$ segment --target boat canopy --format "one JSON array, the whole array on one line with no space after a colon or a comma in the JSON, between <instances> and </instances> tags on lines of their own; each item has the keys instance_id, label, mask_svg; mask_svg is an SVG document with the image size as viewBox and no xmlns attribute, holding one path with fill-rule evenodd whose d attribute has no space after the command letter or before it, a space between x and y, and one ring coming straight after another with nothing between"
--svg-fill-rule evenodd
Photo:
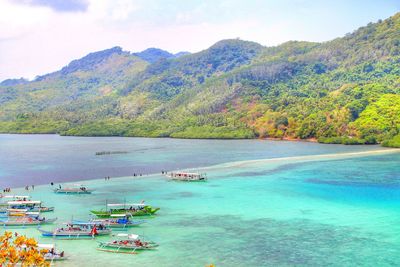
<instances>
[{"instance_id":1,"label":"boat canopy","mask_svg":"<svg viewBox=\"0 0 400 267\"><path fill-rule=\"evenodd\" d=\"M174 175L179 175L194 176L200 176L203 174L199 173L189 172L178 171L176 172L172 172L169 174Z\"/></svg>"},{"instance_id":2,"label":"boat canopy","mask_svg":"<svg viewBox=\"0 0 400 267\"><path fill-rule=\"evenodd\" d=\"M53 249L55 248L55 244L39 244L37 245L39 248L46 249Z\"/></svg>"},{"instance_id":3,"label":"boat canopy","mask_svg":"<svg viewBox=\"0 0 400 267\"><path fill-rule=\"evenodd\" d=\"M37 247L41 249L50 249L48 250L53 249L55 248L55 244L37 244ZM20 248L24 248L28 247L24 244L20 246L22 247Z\"/></svg>"},{"instance_id":4,"label":"boat canopy","mask_svg":"<svg viewBox=\"0 0 400 267\"><path fill-rule=\"evenodd\" d=\"M133 234L121 233L116 235L119 237L126 237L130 239L138 239L139 235L135 234Z\"/></svg>"},{"instance_id":5,"label":"boat canopy","mask_svg":"<svg viewBox=\"0 0 400 267\"><path fill-rule=\"evenodd\" d=\"M99 221L95 221L83 222L75 221L70 223L65 223L63 224L70 225L101 225L104 223Z\"/></svg>"},{"instance_id":6,"label":"boat canopy","mask_svg":"<svg viewBox=\"0 0 400 267\"><path fill-rule=\"evenodd\" d=\"M26 212L27 215L38 215L41 213L39 212Z\"/></svg>"},{"instance_id":7,"label":"boat canopy","mask_svg":"<svg viewBox=\"0 0 400 267\"><path fill-rule=\"evenodd\" d=\"M10 205L17 205L32 204L41 204L41 201L8 201L10 202L6 202Z\"/></svg>"},{"instance_id":8,"label":"boat canopy","mask_svg":"<svg viewBox=\"0 0 400 267\"><path fill-rule=\"evenodd\" d=\"M29 210L25 209L7 209L8 212L26 212Z\"/></svg>"},{"instance_id":9,"label":"boat canopy","mask_svg":"<svg viewBox=\"0 0 400 267\"><path fill-rule=\"evenodd\" d=\"M117 204L107 204L108 207L114 207L129 206L136 206L141 207L147 205L143 203L135 203L131 204L127 203L119 203Z\"/></svg>"},{"instance_id":10,"label":"boat canopy","mask_svg":"<svg viewBox=\"0 0 400 267\"><path fill-rule=\"evenodd\" d=\"M28 199L32 197L30 196L26 196L12 195L7 195L3 196L3 198L7 198L20 199Z\"/></svg>"}]
</instances>

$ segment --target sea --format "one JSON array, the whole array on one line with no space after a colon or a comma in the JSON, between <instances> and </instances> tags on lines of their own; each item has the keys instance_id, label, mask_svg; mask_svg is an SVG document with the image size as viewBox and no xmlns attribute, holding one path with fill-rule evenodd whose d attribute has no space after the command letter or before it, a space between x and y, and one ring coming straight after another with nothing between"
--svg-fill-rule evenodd
<instances>
[{"instance_id":1,"label":"sea","mask_svg":"<svg viewBox=\"0 0 400 267\"><path fill-rule=\"evenodd\" d=\"M383 148L379 146L356 146L328 145L306 142L255 140L198 140L112 137L64 137L56 135L0 135L0 188L12 187L11 194L31 195L33 200L43 200L44 206L55 206L55 211L41 214L47 218L57 217L57 223L41 227L50 230L72 220L87 220L91 218L90 210L104 209L105 203L144 202L160 209L156 216L143 218L146 222L138 227L112 233L134 233L158 243L159 247L153 251L143 251L134 255L103 252L98 250L98 242L112 240L112 235L86 240L62 240L42 237L36 227L1 228L0 232L10 231L36 238L40 243L55 244L58 250L64 251L68 259L54 266L185 266L301 266L400 266L400 150ZM195 183L169 181L161 171L185 170L206 173L208 181ZM59 185L83 184L94 191L91 195L59 195L52 191ZM29 191L23 188L29 184Z\"/></svg>"}]
</instances>

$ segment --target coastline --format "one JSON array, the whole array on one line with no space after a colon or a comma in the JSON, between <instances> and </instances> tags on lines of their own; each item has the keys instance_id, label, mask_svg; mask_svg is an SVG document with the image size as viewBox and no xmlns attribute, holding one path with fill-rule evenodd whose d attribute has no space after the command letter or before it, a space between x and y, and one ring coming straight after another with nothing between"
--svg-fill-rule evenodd
<instances>
[{"instance_id":1,"label":"coastline","mask_svg":"<svg viewBox=\"0 0 400 267\"><path fill-rule=\"evenodd\" d=\"M246 168L256 164L271 163L278 163L278 165L266 166L269 167L274 168L295 162L325 161L326 160L337 160L372 156L376 155L380 155L400 153L400 150L392 148L383 148L385 149L357 152L350 152L330 154L309 155L295 156L289 157L269 158L229 162L200 167L168 170L168 172L177 171L193 171L194 168L198 172L218 170L229 168ZM140 176L121 176L111 177L111 181L120 180L143 180L149 178L155 178L163 175L159 173L151 173ZM57 182L54 184L92 184L98 182L104 182L103 178L92 178L87 179L61 182ZM27 192L23 187L10 188L13 190ZM48 185L48 183L41 184L35 184L35 187L40 187Z\"/></svg>"}]
</instances>

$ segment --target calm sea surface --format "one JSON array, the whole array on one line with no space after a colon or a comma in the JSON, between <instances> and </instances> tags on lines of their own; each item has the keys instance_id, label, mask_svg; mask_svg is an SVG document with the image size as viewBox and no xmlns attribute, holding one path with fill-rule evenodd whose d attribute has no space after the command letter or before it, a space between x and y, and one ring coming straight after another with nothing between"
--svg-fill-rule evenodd
<instances>
[{"instance_id":1,"label":"calm sea surface","mask_svg":"<svg viewBox=\"0 0 400 267\"><path fill-rule=\"evenodd\" d=\"M398 266L400 245L400 153L385 150L376 146L351 146L325 145L297 142L280 142L253 140L188 140L132 138L90 138L62 137L50 135L0 135L0 186L19 186L27 184L45 184L29 192L34 198L43 200L45 204L56 208L55 213L45 213L46 217L58 217L58 224L73 219L88 219L90 209L101 209L107 202L139 201L144 199L150 204L161 208L159 214L140 227L132 228L129 232L142 234L160 244L159 249L134 255L115 254L97 251L97 240L72 241L41 238L36 228L8 229L38 238L43 243L54 243L71 258L57 266L202 266L211 263L222 266ZM189 168L208 173L209 181L204 183L169 182L159 174L160 170L180 169ZM54 194L49 182L80 180L95 179L84 182L87 186L96 190L92 195L80 196L66 196ZM127 151L127 154L96 156L98 151ZM133 173L158 173L138 178L131 177ZM103 176L126 176L104 181ZM19 188L15 193L27 193ZM104 241L110 237L103 237L98 239ZM44 226L49 229L55 226Z\"/></svg>"}]
</instances>

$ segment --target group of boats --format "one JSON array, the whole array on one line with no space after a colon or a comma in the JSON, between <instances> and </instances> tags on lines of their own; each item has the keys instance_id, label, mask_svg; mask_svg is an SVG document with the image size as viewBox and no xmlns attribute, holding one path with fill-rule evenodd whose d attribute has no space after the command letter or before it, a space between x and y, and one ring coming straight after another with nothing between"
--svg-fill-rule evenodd
<instances>
[{"instance_id":1,"label":"group of boats","mask_svg":"<svg viewBox=\"0 0 400 267\"><path fill-rule=\"evenodd\" d=\"M43 206L41 201L31 200L30 196L9 195L0 196L0 223L3 227L12 226L26 226L46 224L55 222L57 218L47 218L41 215L41 213L54 211L54 207L49 207Z\"/></svg>"},{"instance_id":2,"label":"group of boats","mask_svg":"<svg viewBox=\"0 0 400 267\"><path fill-rule=\"evenodd\" d=\"M88 220L72 220L57 227L49 230L41 227L46 224L53 224L58 218L47 218L41 215L42 213L54 211L54 207L50 207L44 206L42 202L37 200L32 200L30 196L6 195L0 195L0 226L7 227L20 227L37 226L42 236L60 239L85 239L89 238L93 239L100 236L112 235L114 230L128 230L129 228L139 226L146 221L142 219L132 219L136 217L154 216L160 208L155 208L142 202L138 203L106 203L105 209L95 210L91 211L93 217ZM136 234L114 234L112 240L105 242L99 242L98 250L108 252L134 254L140 251L154 249L158 246L155 242L149 241ZM46 260L53 261L66 259L64 252L57 252L53 244L40 244L40 248ZM89 194L94 191L80 185L74 187L58 188L54 191L55 193L74 194ZM43 250L42 246L48 248Z\"/></svg>"},{"instance_id":3,"label":"group of boats","mask_svg":"<svg viewBox=\"0 0 400 267\"><path fill-rule=\"evenodd\" d=\"M147 240L142 236L131 233L119 233L113 236L113 231L123 230L127 230L132 227L136 227L146 222L144 219L133 219L139 217L154 216L159 209L146 204L143 201L139 203L106 203L105 209L93 210L90 211L93 217L88 220L72 220L50 230L42 228L43 225L52 224L58 219L42 216L42 213L46 213L54 211L54 207L46 206L39 200L32 200L30 196L10 195L0 195L0 226L7 227L20 227L37 226L42 236L60 239L67 239L72 240L76 239L95 238L99 236L103 236L112 235L111 241L99 242L98 250L107 252L133 254L145 250L153 250L159 245L152 241ZM66 260L64 252L58 252L55 248L55 244L38 244L39 248L46 260L51 261ZM164 173L172 180L181 181L206 181L205 174L181 172ZM58 194L90 194L94 191L83 185L78 185L62 187L61 185L53 191Z\"/></svg>"}]
</instances>

